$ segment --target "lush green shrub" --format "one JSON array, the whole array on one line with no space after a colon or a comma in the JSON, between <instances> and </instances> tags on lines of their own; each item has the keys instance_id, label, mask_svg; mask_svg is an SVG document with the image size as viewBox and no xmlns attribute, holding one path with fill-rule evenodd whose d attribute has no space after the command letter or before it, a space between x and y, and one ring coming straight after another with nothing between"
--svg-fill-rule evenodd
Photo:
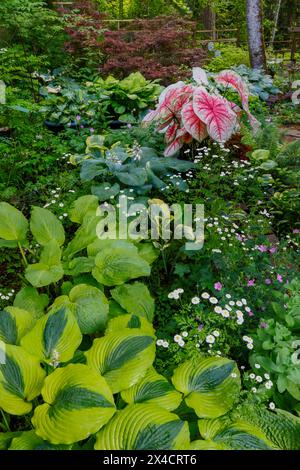
<instances>
[{"instance_id":1,"label":"lush green shrub","mask_svg":"<svg viewBox=\"0 0 300 470\"><path fill-rule=\"evenodd\" d=\"M228 69L244 64L249 66L249 54L247 50L237 46L225 44L221 44L218 48L219 53L214 57L211 60L206 66L207 70L214 72L220 72L221 70Z\"/></svg>"}]
</instances>

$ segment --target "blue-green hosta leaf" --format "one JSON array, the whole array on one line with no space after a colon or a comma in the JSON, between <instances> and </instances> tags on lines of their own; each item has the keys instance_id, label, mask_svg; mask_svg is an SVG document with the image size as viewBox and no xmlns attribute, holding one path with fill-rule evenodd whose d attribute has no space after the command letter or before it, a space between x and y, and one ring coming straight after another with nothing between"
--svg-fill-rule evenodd
<instances>
[{"instance_id":1,"label":"blue-green hosta leaf","mask_svg":"<svg viewBox=\"0 0 300 470\"><path fill-rule=\"evenodd\" d=\"M61 262L61 250L59 246L57 241L53 239L45 245L41 253L40 262L36 264L28 265L25 272L25 276L28 281L35 287L43 287L55 282L57 282L63 277L64 273L63 268Z\"/></svg>"},{"instance_id":2,"label":"blue-green hosta leaf","mask_svg":"<svg viewBox=\"0 0 300 470\"><path fill-rule=\"evenodd\" d=\"M84 284L79 284L71 290L68 296L61 296L56 299L52 307L55 309L65 306L72 311L76 318L81 331L84 334L91 334L103 331L106 325L108 316L109 304L103 292L95 287Z\"/></svg>"},{"instance_id":3,"label":"blue-green hosta leaf","mask_svg":"<svg viewBox=\"0 0 300 470\"><path fill-rule=\"evenodd\" d=\"M152 324L146 318L136 315L131 315L126 313L111 319L109 322L105 331L106 335L114 332L118 332L124 329L138 329L143 332L150 335L155 335L155 331Z\"/></svg>"},{"instance_id":4,"label":"blue-green hosta leaf","mask_svg":"<svg viewBox=\"0 0 300 470\"><path fill-rule=\"evenodd\" d=\"M130 280L133 279L144 276L149 276L151 271L150 265L142 258L138 254L138 249L131 243L112 240L111 248L108 246L98 253L95 259L95 267L92 272L93 275L98 282L107 286L121 285Z\"/></svg>"},{"instance_id":5,"label":"blue-green hosta leaf","mask_svg":"<svg viewBox=\"0 0 300 470\"><path fill-rule=\"evenodd\" d=\"M105 378L113 393L129 388L138 382L145 374L147 370L153 363L155 356L155 338L152 336L142 331L134 329L124 329L123 331L111 333L102 338L94 340L92 348L86 352L87 362L88 365L99 372Z\"/></svg>"},{"instance_id":6,"label":"blue-green hosta leaf","mask_svg":"<svg viewBox=\"0 0 300 470\"><path fill-rule=\"evenodd\" d=\"M271 450L278 449L259 428L243 421L233 421L226 417L225 418L211 419L212 420L205 419L199 420L198 424L200 433L204 440L195 441L191 443L191 449L198 450L252 450Z\"/></svg>"},{"instance_id":7,"label":"blue-green hosta leaf","mask_svg":"<svg viewBox=\"0 0 300 470\"><path fill-rule=\"evenodd\" d=\"M84 364L71 364L65 367L57 369L46 379L41 393L45 403L36 408L32 420L33 425L37 435L53 444L71 444L87 438L96 432L108 422L115 412L115 406L112 394L104 378Z\"/></svg>"},{"instance_id":8,"label":"blue-green hosta leaf","mask_svg":"<svg viewBox=\"0 0 300 470\"><path fill-rule=\"evenodd\" d=\"M35 318L28 311L15 307L6 307L6 309L0 312L0 340L4 341L7 344L11 344L18 345L22 337L31 330L35 323Z\"/></svg>"},{"instance_id":9,"label":"blue-green hosta leaf","mask_svg":"<svg viewBox=\"0 0 300 470\"><path fill-rule=\"evenodd\" d=\"M184 394L186 403L189 407L193 408L198 416L204 418L216 418L223 415L229 411L239 396L240 390L240 375L237 367L234 361L224 358L211 357L206 359L199 357L199 359L192 359L180 365L174 372L172 381L176 389Z\"/></svg>"},{"instance_id":10,"label":"blue-green hosta leaf","mask_svg":"<svg viewBox=\"0 0 300 470\"><path fill-rule=\"evenodd\" d=\"M155 307L154 300L151 296L147 286L142 283L137 282L131 285L127 284L117 287L111 291L112 298L119 303L124 310L131 314L145 317L148 321L152 322L154 314Z\"/></svg>"},{"instance_id":11,"label":"blue-green hosta leaf","mask_svg":"<svg viewBox=\"0 0 300 470\"><path fill-rule=\"evenodd\" d=\"M49 298L47 294L40 294L35 287L28 286L21 289L17 294L14 301L14 307L16 307L24 309L31 313L34 318L37 319L44 315L44 309L48 306L49 302Z\"/></svg>"},{"instance_id":12,"label":"blue-green hosta leaf","mask_svg":"<svg viewBox=\"0 0 300 470\"><path fill-rule=\"evenodd\" d=\"M121 392L121 395L124 401L129 404L140 403L150 403L154 405L160 406L168 411L172 411L178 408L182 400L182 395L174 389L174 388L165 377L157 373L153 367L150 367L141 381L132 387Z\"/></svg>"},{"instance_id":13,"label":"blue-green hosta leaf","mask_svg":"<svg viewBox=\"0 0 300 470\"><path fill-rule=\"evenodd\" d=\"M53 213L46 209L38 207L34 207L31 214L30 224L30 228L32 233L39 244L43 245L47 245L51 240L56 240L59 246L63 245L65 238L65 234L64 229L62 224Z\"/></svg>"},{"instance_id":14,"label":"blue-green hosta leaf","mask_svg":"<svg viewBox=\"0 0 300 470\"><path fill-rule=\"evenodd\" d=\"M87 195L79 198L75 201L69 213L70 220L75 223L82 224L84 219L87 215L91 216L95 216L97 212L99 206L99 202L97 197L93 195Z\"/></svg>"},{"instance_id":15,"label":"blue-green hosta leaf","mask_svg":"<svg viewBox=\"0 0 300 470\"><path fill-rule=\"evenodd\" d=\"M82 341L82 335L75 317L71 311L65 308L60 309L49 313L37 321L33 329L26 335L22 338L21 343L22 347L33 354L41 360L56 366L61 362L66 362L72 359L76 350Z\"/></svg>"},{"instance_id":16,"label":"blue-green hosta leaf","mask_svg":"<svg viewBox=\"0 0 300 470\"><path fill-rule=\"evenodd\" d=\"M17 242L23 244L26 240L26 236L28 228L28 221L20 211L13 206L5 202L0 202L0 237L6 241L13 242Z\"/></svg>"},{"instance_id":17,"label":"blue-green hosta leaf","mask_svg":"<svg viewBox=\"0 0 300 470\"><path fill-rule=\"evenodd\" d=\"M99 185L95 186L92 186L91 190L92 194L96 196L100 202L103 202L109 200L109 199L118 195L120 191L120 187L119 184L115 183L114 185L109 184L111 183L104 182Z\"/></svg>"},{"instance_id":18,"label":"blue-green hosta leaf","mask_svg":"<svg viewBox=\"0 0 300 470\"><path fill-rule=\"evenodd\" d=\"M0 407L8 413L15 415L21 415L29 413L32 408L32 400L39 395L46 375L40 364L39 359L35 357L19 346L9 345L5 345L5 349L4 354L5 360L4 364L0 363ZM0 343L0 356L3 352L4 343Z\"/></svg>"},{"instance_id":19,"label":"blue-green hosta leaf","mask_svg":"<svg viewBox=\"0 0 300 470\"><path fill-rule=\"evenodd\" d=\"M95 449L98 450L171 450L186 449L189 444L189 434L188 423L180 420L178 416L158 406L150 404L137 404L130 405L121 411L118 411L111 421L97 434Z\"/></svg>"}]
</instances>

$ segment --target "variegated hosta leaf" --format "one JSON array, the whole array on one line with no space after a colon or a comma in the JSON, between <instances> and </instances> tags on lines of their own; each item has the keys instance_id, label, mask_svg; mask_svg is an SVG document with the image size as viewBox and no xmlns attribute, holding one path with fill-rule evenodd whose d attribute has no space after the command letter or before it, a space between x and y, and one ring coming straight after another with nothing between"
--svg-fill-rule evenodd
<instances>
[{"instance_id":1,"label":"variegated hosta leaf","mask_svg":"<svg viewBox=\"0 0 300 470\"><path fill-rule=\"evenodd\" d=\"M16 437L20 436L23 433L21 432L0 432L0 450L7 450L11 444L12 440Z\"/></svg>"},{"instance_id":2,"label":"variegated hosta leaf","mask_svg":"<svg viewBox=\"0 0 300 470\"><path fill-rule=\"evenodd\" d=\"M118 412L114 417L97 435L95 447L96 450L171 450L186 449L189 444L189 432L188 423L180 420L177 415L169 412L158 406L150 404L136 404L127 406L126 408Z\"/></svg>"},{"instance_id":3,"label":"variegated hosta leaf","mask_svg":"<svg viewBox=\"0 0 300 470\"><path fill-rule=\"evenodd\" d=\"M207 418L215 418L223 415L229 411L239 396L240 390L240 375L237 367L234 361L224 358L210 357L212 358L201 358L197 359L192 359L180 365L174 372L172 381L176 389L184 394L185 400L187 405L195 410L196 414L200 417Z\"/></svg>"},{"instance_id":4,"label":"variegated hosta leaf","mask_svg":"<svg viewBox=\"0 0 300 470\"><path fill-rule=\"evenodd\" d=\"M37 435L53 444L70 444L87 438L96 432L109 421L115 412L115 406L112 394L104 378L84 364L71 364L65 367L57 369L46 379L42 391L42 395L45 403L36 408L32 420Z\"/></svg>"},{"instance_id":5,"label":"variegated hosta leaf","mask_svg":"<svg viewBox=\"0 0 300 470\"><path fill-rule=\"evenodd\" d=\"M33 329L26 335L22 338L21 343L22 347L33 354L41 360L56 367L61 362L66 362L72 359L75 352L82 340L82 336L75 317L67 308L62 308L56 311L51 312L39 319Z\"/></svg>"},{"instance_id":6,"label":"variegated hosta leaf","mask_svg":"<svg viewBox=\"0 0 300 470\"><path fill-rule=\"evenodd\" d=\"M39 395L46 375L44 371L41 367L38 358L33 356L19 346L9 345L5 345L5 351L3 351L4 343L0 343L0 355L4 355L5 360L4 364L0 363L0 408L13 415L22 415L30 412L32 408L32 400Z\"/></svg>"},{"instance_id":7,"label":"variegated hosta leaf","mask_svg":"<svg viewBox=\"0 0 300 470\"><path fill-rule=\"evenodd\" d=\"M32 314L25 310L15 307L6 307L6 309L0 312L0 340L4 341L7 344L12 344L17 345L20 343L20 339L28 332L32 329L36 321Z\"/></svg>"},{"instance_id":8,"label":"variegated hosta leaf","mask_svg":"<svg viewBox=\"0 0 300 470\"><path fill-rule=\"evenodd\" d=\"M108 301L102 291L95 287L84 284L79 284L71 290L68 296L61 296L56 299L52 307L56 310L61 307L67 307L75 316L81 331L84 334L92 334L96 332L101 332L105 327L107 320L109 308Z\"/></svg>"},{"instance_id":9,"label":"variegated hosta leaf","mask_svg":"<svg viewBox=\"0 0 300 470\"><path fill-rule=\"evenodd\" d=\"M153 319L155 307L154 300L151 296L149 291L147 287L143 283L137 283L130 285L127 284L117 287L111 291L112 298L119 303L124 310L131 314L136 315L143 316L151 322Z\"/></svg>"},{"instance_id":10,"label":"variegated hosta leaf","mask_svg":"<svg viewBox=\"0 0 300 470\"><path fill-rule=\"evenodd\" d=\"M217 419L209 420L204 419L198 421L200 433L204 440L195 441L191 443L191 448L195 450L197 449L201 450L271 450L278 449L259 428L244 421L232 421L226 417Z\"/></svg>"},{"instance_id":11,"label":"variegated hosta leaf","mask_svg":"<svg viewBox=\"0 0 300 470\"><path fill-rule=\"evenodd\" d=\"M92 272L93 275L98 282L107 286L120 285L132 279L144 276L149 276L151 271L150 265L145 260L139 256L137 248L133 244L126 241L110 240L111 242L110 246L104 247L97 255L95 259L95 267Z\"/></svg>"},{"instance_id":12,"label":"variegated hosta leaf","mask_svg":"<svg viewBox=\"0 0 300 470\"><path fill-rule=\"evenodd\" d=\"M182 400L182 395L174 389L174 388L165 377L157 373L153 367L150 367L141 381L132 387L121 392L121 395L124 401L129 404L140 403L150 403L154 405L160 406L168 411L172 411L178 408Z\"/></svg>"},{"instance_id":13,"label":"variegated hosta leaf","mask_svg":"<svg viewBox=\"0 0 300 470\"><path fill-rule=\"evenodd\" d=\"M99 372L105 378L113 393L129 388L138 382L145 374L147 370L153 363L155 356L155 338L143 331L132 329L124 329L123 331L111 333L100 339L95 339L92 348L86 352L87 362L88 365Z\"/></svg>"},{"instance_id":14,"label":"variegated hosta leaf","mask_svg":"<svg viewBox=\"0 0 300 470\"><path fill-rule=\"evenodd\" d=\"M152 323L148 322L145 318L137 315L124 314L110 320L105 331L106 335L111 333L118 332L122 330L127 328L132 330L138 329L143 332L152 336L156 335Z\"/></svg>"}]
</instances>

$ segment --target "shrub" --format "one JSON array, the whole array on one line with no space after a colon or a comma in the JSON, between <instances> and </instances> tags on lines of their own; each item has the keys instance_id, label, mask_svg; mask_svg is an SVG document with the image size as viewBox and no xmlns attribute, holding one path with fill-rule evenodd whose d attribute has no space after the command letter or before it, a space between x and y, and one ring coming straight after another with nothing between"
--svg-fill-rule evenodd
<instances>
[{"instance_id":1,"label":"shrub","mask_svg":"<svg viewBox=\"0 0 300 470\"><path fill-rule=\"evenodd\" d=\"M250 65L249 60L249 55L248 51L240 47L233 45L227 45L223 44L218 47L220 54L218 54L214 57L211 60L206 66L207 70L214 72L219 72L224 69L235 67L243 64L248 66Z\"/></svg>"}]
</instances>

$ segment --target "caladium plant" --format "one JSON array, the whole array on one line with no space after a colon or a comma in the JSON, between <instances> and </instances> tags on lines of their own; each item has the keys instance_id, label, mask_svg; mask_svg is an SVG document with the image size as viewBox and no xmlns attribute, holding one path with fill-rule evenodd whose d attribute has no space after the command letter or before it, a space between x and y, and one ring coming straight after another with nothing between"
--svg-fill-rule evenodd
<instances>
[{"instance_id":1,"label":"caladium plant","mask_svg":"<svg viewBox=\"0 0 300 470\"><path fill-rule=\"evenodd\" d=\"M167 145L164 155L168 157L178 152L184 144L188 144L195 140L199 142L209 137L215 141L225 143L239 128L240 119L244 109L255 132L261 125L251 113L249 107L249 97L250 93L247 85L235 71L225 70L217 75L207 75L204 69L195 66L193 70L193 83L189 84L180 81L167 87L160 96L158 105L155 110L149 112L144 119L143 124L147 125L156 122L158 132L165 134L165 141ZM236 104L228 100L225 96L228 89L236 91L239 95L243 110Z\"/></svg>"}]
</instances>

